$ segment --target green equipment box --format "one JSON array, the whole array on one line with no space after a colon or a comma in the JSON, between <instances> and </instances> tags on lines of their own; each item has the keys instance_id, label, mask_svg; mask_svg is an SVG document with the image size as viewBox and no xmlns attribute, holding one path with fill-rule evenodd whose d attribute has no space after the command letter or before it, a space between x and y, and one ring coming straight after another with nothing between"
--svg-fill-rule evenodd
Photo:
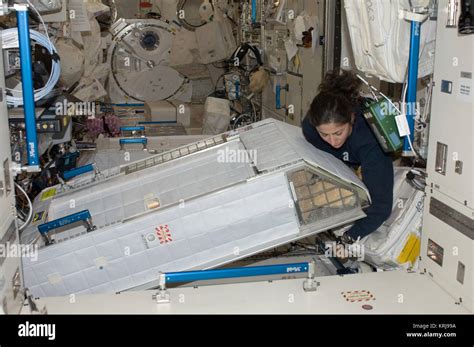
<instances>
[{"instance_id":1,"label":"green equipment box","mask_svg":"<svg viewBox=\"0 0 474 347\"><path fill-rule=\"evenodd\" d=\"M372 129L384 151L388 153L397 151L402 148L403 142L399 135L399 134L395 117L399 114L393 105L388 101L384 99L380 101L368 102L365 105L364 116Z\"/></svg>"}]
</instances>

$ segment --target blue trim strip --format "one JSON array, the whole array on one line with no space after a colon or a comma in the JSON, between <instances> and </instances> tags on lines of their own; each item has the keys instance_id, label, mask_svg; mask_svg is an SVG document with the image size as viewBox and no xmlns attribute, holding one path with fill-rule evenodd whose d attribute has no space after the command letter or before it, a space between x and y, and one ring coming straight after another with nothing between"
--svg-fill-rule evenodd
<instances>
[{"instance_id":1,"label":"blue trim strip","mask_svg":"<svg viewBox=\"0 0 474 347\"><path fill-rule=\"evenodd\" d=\"M276 105L276 109L281 109L281 86L282 85L278 84L276 86L276 102L275 100Z\"/></svg>"},{"instance_id":2,"label":"blue trim strip","mask_svg":"<svg viewBox=\"0 0 474 347\"><path fill-rule=\"evenodd\" d=\"M306 261L305 263L299 263L264 266L238 268L198 271L165 273L165 279L167 284L171 283L194 282L192 281L210 280L230 278L234 278L258 276L272 275L294 273L301 273L308 272L309 265Z\"/></svg>"},{"instance_id":3,"label":"blue trim strip","mask_svg":"<svg viewBox=\"0 0 474 347\"><path fill-rule=\"evenodd\" d=\"M147 138L132 138L128 139L120 139L120 145L129 144L147 144Z\"/></svg>"},{"instance_id":4,"label":"blue trim strip","mask_svg":"<svg viewBox=\"0 0 474 347\"><path fill-rule=\"evenodd\" d=\"M409 59L407 94L406 102L407 108L407 114L406 116L410 131L410 137L412 144L414 141L414 129L416 113L416 103L417 87L418 75L419 59L420 39L421 23L413 21L411 23L410 52ZM403 151L406 152L413 152L412 147L411 149L407 139L405 137Z\"/></svg>"},{"instance_id":5,"label":"blue trim strip","mask_svg":"<svg viewBox=\"0 0 474 347\"><path fill-rule=\"evenodd\" d=\"M45 234L55 229L68 225L81 221L86 221L92 217L88 209L80 212L51 221L47 223L42 224L38 226L38 229L41 234Z\"/></svg>"},{"instance_id":6,"label":"blue trim strip","mask_svg":"<svg viewBox=\"0 0 474 347\"><path fill-rule=\"evenodd\" d=\"M256 23L257 17L257 0L252 0L251 7L251 15L252 23Z\"/></svg>"},{"instance_id":7,"label":"blue trim strip","mask_svg":"<svg viewBox=\"0 0 474 347\"><path fill-rule=\"evenodd\" d=\"M63 176L65 180L68 180L72 178L83 174L89 172L94 171L94 167L93 164L89 164L87 165L67 171L64 172Z\"/></svg>"},{"instance_id":8,"label":"blue trim strip","mask_svg":"<svg viewBox=\"0 0 474 347\"><path fill-rule=\"evenodd\" d=\"M126 127L122 127L121 126L120 131L124 132L122 131L144 131L145 129L145 127L143 126L130 126Z\"/></svg>"},{"instance_id":9,"label":"blue trim strip","mask_svg":"<svg viewBox=\"0 0 474 347\"><path fill-rule=\"evenodd\" d=\"M36 128L36 119L34 93L32 69L32 59L31 46L28 17L28 10L17 10L17 21L19 41L21 72L21 76L26 129L27 150L28 164L31 166L39 166L40 162L39 161L38 146Z\"/></svg>"}]
</instances>

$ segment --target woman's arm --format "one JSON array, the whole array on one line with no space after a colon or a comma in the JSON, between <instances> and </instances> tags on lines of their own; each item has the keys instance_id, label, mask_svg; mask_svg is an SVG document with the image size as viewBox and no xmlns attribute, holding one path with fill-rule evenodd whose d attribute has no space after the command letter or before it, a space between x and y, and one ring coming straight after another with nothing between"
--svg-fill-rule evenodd
<instances>
[{"instance_id":1,"label":"woman's arm","mask_svg":"<svg viewBox=\"0 0 474 347\"><path fill-rule=\"evenodd\" d=\"M360 220L356 221L352 228L345 233L354 239L365 237L376 230L382 223L388 219L392 211L393 197L394 175L393 164L391 158L383 152L377 143L370 143L360 148L359 153L361 160L362 178L370 193L372 201L372 205L365 210L367 217Z\"/></svg>"}]
</instances>

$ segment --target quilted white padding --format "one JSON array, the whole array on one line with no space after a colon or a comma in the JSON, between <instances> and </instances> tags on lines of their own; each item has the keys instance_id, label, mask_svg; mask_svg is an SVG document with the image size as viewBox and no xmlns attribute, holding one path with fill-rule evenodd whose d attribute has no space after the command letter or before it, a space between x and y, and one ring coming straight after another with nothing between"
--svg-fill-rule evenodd
<instances>
[{"instance_id":1,"label":"quilted white padding","mask_svg":"<svg viewBox=\"0 0 474 347\"><path fill-rule=\"evenodd\" d=\"M208 268L249 255L247 250L268 242L278 244L287 237L298 237L299 226L285 174L277 173L192 200L181 206L170 207L133 221L87 234L43 248L39 252L38 261L33 262L25 257L24 270L25 284L36 296L55 296L71 294L98 293L120 291L158 280L160 271L176 271ZM146 237L155 233L160 226L166 226L169 231L170 238L162 242L148 242Z\"/></svg>"}]
</instances>

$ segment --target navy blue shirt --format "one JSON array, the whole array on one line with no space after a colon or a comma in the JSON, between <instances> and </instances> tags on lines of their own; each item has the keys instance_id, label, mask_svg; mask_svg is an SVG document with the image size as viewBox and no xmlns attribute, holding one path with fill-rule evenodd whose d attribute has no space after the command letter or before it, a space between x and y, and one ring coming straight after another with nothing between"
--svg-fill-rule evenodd
<instances>
[{"instance_id":1,"label":"navy blue shirt","mask_svg":"<svg viewBox=\"0 0 474 347\"><path fill-rule=\"evenodd\" d=\"M302 123L303 133L307 141L320 150L330 153L350 166L354 168L360 166L362 173L362 180L367 187L371 195L372 203L369 207L365 209L366 217L355 222L352 228L347 231L348 235L355 239L364 237L376 230L383 222L389 218L392 210L393 197L394 175L393 164L391 158L384 153L366 121L360 109L356 109L356 115L351 134L341 148L335 149L331 145L324 141L316 130L310 123L307 116Z\"/></svg>"}]
</instances>

